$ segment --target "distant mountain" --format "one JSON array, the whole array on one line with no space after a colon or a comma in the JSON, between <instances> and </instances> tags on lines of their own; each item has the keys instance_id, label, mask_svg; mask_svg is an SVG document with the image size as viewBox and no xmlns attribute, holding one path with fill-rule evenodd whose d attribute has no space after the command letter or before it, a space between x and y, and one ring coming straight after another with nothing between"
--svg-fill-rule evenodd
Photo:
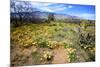
<instances>
[{"instance_id":1,"label":"distant mountain","mask_svg":"<svg viewBox=\"0 0 100 67\"><path fill-rule=\"evenodd\" d=\"M18 17L19 14L21 14L27 18L30 18L38 20L38 19L41 20L39 19L43 19L47 20L49 15L52 14L53 14L55 19L58 20L63 20L67 19L76 20L83 19L77 16L73 16L66 14L60 14L47 12L33 11L35 12L25 12L15 13L11 13L11 17L13 17L15 15Z\"/></svg>"},{"instance_id":2,"label":"distant mountain","mask_svg":"<svg viewBox=\"0 0 100 67\"><path fill-rule=\"evenodd\" d=\"M48 17L48 15L53 14L55 19L61 20L68 19L83 19L77 16L74 16L66 14L59 14L55 13L45 12L35 11L37 12L32 12L32 15L36 16L38 18L43 18L47 19Z\"/></svg>"}]
</instances>

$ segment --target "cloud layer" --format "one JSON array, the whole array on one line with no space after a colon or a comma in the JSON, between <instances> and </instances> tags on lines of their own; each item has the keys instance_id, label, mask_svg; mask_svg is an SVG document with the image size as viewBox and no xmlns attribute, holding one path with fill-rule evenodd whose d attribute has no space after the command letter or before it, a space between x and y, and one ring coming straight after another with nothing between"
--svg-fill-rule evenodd
<instances>
[{"instance_id":1,"label":"cloud layer","mask_svg":"<svg viewBox=\"0 0 100 67\"><path fill-rule=\"evenodd\" d=\"M46 3L36 2L32 2L32 7L35 8L36 8L40 11L45 12L49 12L63 14L67 14L80 17L87 19L93 19L94 21L95 17L95 6L83 5L77 5L69 4L65 4L51 3Z\"/></svg>"}]
</instances>

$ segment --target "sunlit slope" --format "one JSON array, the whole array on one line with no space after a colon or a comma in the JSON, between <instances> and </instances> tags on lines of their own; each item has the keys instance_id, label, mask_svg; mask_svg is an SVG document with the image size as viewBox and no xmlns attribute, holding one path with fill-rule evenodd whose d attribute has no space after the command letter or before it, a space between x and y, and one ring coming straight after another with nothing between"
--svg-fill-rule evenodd
<instances>
[{"instance_id":1,"label":"sunlit slope","mask_svg":"<svg viewBox=\"0 0 100 67\"><path fill-rule=\"evenodd\" d=\"M94 24L86 23L79 23L81 24L72 23L54 22L49 22L51 23L46 23L34 24L32 23L20 26L21 27L12 27L11 30L11 47L12 53L11 51L12 64L17 65L21 65L40 64L63 63L77 62L94 61L95 59L95 28Z\"/></svg>"}]
</instances>

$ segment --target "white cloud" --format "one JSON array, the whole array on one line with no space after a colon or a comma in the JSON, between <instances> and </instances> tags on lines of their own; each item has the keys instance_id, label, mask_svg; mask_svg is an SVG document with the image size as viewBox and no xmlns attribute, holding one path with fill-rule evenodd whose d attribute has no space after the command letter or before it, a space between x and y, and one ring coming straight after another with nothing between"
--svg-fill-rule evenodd
<instances>
[{"instance_id":1,"label":"white cloud","mask_svg":"<svg viewBox=\"0 0 100 67\"><path fill-rule=\"evenodd\" d=\"M36 2L31 2L33 6L39 6L41 4Z\"/></svg>"},{"instance_id":2,"label":"white cloud","mask_svg":"<svg viewBox=\"0 0 100 67\"><path fill-rule=\"evenodd\" d=\"M73 6L68 6L68 8L73 8Z\"/></svg>"},{"instance_id":3,"label":"white cloud","mask_svg":"<svg viewBox=\"0 0 100 67\"><path fill-rule=\"evenodd\" d=\"M32 5L36 7L38 6L41 7L39 6L43 7L46 7L52 4L53 3L46 3L36 2L32 2Z\"/></svg>"},{"instance_id":4,"label":"white cloud","mask_svg":"<svg viewBox=\"0 0 100 67\"><path fill-rule=\"evenodd\" d=\"M61 11L66 9L66 7L61 7L63 8L59 7L53 7L48 9L51 9L49 10L57 11Z\"/></svg>"},{"instance_id":5,"label":"white cloud","mask_svg":"<svg viewBox=\"0 0 100 67\"><path fill-rule=\"evenodd\" d=\"M66 5L56 5L52 6L51 7L52 3L35 3L33 2L32 4L34 8L36 8L42 11L53 12L59 11L63 11L64 10L68 8L64 6Z\"/></svg>"},{"instance_id":6,"label":"white cloud","mask_svg":"<svg viewBox=\"0 0 100 67\"><path fill-rule=\"evenodd\" d=\"M42 11L52 12L63 11L69 8L72 8L74 6L69 6L57 4L49 3L43 3L39 2L41 3L37 2L39 3L35 2L32 2L33 7L38 9Z\"/></svg>"},{"instance_id":7,"label":"white cloud","mask_svg":"<svg viewBox=\"0 0 100 67\"><path fill-rule=\"evenodd\" d=\"M42 7L44 8L40 8L41 10L49 12L53 12L55 11L47 7Z\"/></svg>"},{"instance_id":8,"label":"white cloud","mask_svg":"<svg viewBox=\"0 0 100 67\"><path fill-rule=\"evenodd\" d=\"M43 3L43 6L48 6L52 4L53 3Z\"/></svg>"}]
</instances>

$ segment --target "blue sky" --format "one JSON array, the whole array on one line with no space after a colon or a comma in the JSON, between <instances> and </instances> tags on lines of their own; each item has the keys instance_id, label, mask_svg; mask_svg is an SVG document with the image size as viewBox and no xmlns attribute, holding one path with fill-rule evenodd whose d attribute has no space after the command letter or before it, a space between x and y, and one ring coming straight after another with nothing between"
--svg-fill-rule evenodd
<instances>
[{"instance_id":1,"label":"blue sky","mask_svg":"<svg viewBox=\"0 0 100 67\"><path fill-rule=\"evenodd\" d=\"M79 5L75 4L77 5L73 4L67 4L53 3L46 3L36 2L32 2L33 8L35 8L39 10L39 11L48 12L62 14L68 14L69 15L81 17L81 18L94 20L95 18L95 6L91 5Z\"/></svg>"}]
</instances>

